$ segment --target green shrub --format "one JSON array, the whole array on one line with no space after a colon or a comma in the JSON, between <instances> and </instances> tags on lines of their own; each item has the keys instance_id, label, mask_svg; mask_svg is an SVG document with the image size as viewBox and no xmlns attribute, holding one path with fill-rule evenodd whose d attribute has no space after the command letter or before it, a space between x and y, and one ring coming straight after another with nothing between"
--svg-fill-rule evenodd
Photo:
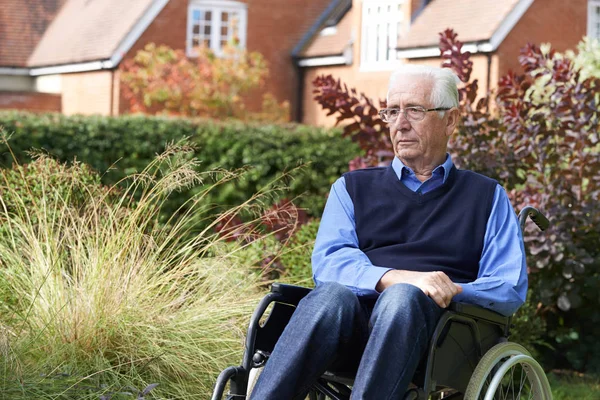
<instances>
[{"instance_id":1,"label":"green shrub","mask_svg":"<svg viewBox=\"0 0 600 400\"><path fill-rule=\"evenodd\" d=\"M0 191L5 194L3 201L9 212L22 206L27 210L40 202L43 197L48 203L57 206L62 199L77 208L81 207L91 198L102 195L108 190L101 185L100 176L87 165L79 163L69 166L42 155L29 164L15 165L12 169L0 169Z\"/></svg>"},{"instance_id":2,"label":"green shrub","mask_svg":"<svg viewBox=\"0 0 600 400\"><path fill-rule=\"evenodd\" d=\"M537 304L529 295L526 301L513 316L510 340L523 346L532 353L534 357L538 355L538 349L542 346L548 346L546 342L542 340L546 331L546 321L537 314ZM531 287L530 290L536 290Z\"/></svg>"},{"instance_id":3,"label":"green shrub","mask_svg":"<svg viewBox=\"0 0 600 400\"><path fill-rule=\"evenodd\" d=\"M338 131L291 124L262 126L237 122L223 123L175 118L138 116L108 117L65 116L54 114L39 115L19 112L0 112L0 124L11 137L10 144L19 162L26 163L31 159L24 151L34 148L43 149L61 161L69 161L76 158L90 166L101 174L103 183L110 185L120 181L126 175L140 171L163 149L165 144L186 137L197 146L195 157L201 161L201 170L250 168L243 179L232 181L207 194L204 200L207 204L239 205L283 173L304 165L292 173L288 181L291 190L285 195L298 198L297 205L307 210L311 216L320 216L330 186L348 167L348 161L359 154L358 147L349 140L341 137ZM187 198L215 182L205 178L205 186L173 194L164 207L168 215L177 209ZM0 153L0 165L10 167L13 161L10 152Z\"/></svg>"}]
</instances>

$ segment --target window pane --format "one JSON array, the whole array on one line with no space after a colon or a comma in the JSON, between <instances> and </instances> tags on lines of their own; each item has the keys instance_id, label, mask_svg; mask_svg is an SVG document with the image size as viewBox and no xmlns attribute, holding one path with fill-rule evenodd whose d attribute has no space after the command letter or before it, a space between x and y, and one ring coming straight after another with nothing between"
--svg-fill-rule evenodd
<instances>
[{"instance_id":1,"label":"window pane","mask_svg":"<svg viewBox=\"0 0 600 400\"><path fill-rule=\"evenodd\" d=\"M369 57L369 50L370 45L369 36L369 27L366 27L364 33L363 41L362 45L364 48L365 53L367 56L368 59Z\"/></svg>"},{"instance_id":2,"label":"window pane","mask_svg":"<svg viewBox=\"0 0 600 400\"><path fill-rule=\"evenodd\" d=\"M391 44L392 46L390 35L390 24L388 23L386 27L386 60L390 60L391 58L391 53L390 55L391 49Z\"/></svg>"},{"instance_id":3,"label":"window pane","mask_svg":"<svg viewBox=\"0 0 600 400\"><path fill-rule=\"evenodd\" d=\"M375 31L376 33L376 38L375 51L376 49L375 56L375 61L379 61L380 47L380 32L379 25L376 25Z\"/></svg>"},{"instance_id":4,"label":"window pane","mask_svg":"<svg viewBox=\"0 0 600 400\"><path fill-rule=\"evenodd\" d=\"M221 47L235 39L239 43L245 44L245 39L246 33L239 30L245 28L245 24L247 16L246 6L223 6L223 8L215 2L207 2L207 5L199 5L191 7L189 13L190 22L187 29L188 43L189 47L206 46L212 49L219 55L221 51Z\"/></svg>"},{"instance_id":5,"label":"window pane","mask_svg":"<svg viewBox=\"0 0 600 400\"><path fill-rule=\"evenodd\" d=\"M230 18L229 25L230 29L229 36L230 38L234 38L238 40L240 39L240 23L241 17L239 13L231 13Z\"/></svg>"},{"instance_id":6,"label":"window pane","mask_svg":"<svg viewBox=\"0 0 600 400\"><path fill-rule=\"evenodd\" d=\"M378 0L375 4L366 2L363 2L363 14L361 42L362 52L362 62L371 63L384 63L395 60L396 54L395 48L397 44L398 37L401 33L399 28L404 18L402 5L406 4L406 0Z\"/></svg>"}]
</instances>

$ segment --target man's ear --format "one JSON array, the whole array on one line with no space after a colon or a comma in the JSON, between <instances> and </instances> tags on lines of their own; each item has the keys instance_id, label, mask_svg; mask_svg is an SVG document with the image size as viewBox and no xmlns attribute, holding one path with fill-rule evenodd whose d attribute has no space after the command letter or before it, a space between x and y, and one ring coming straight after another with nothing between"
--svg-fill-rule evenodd
<instances>
[{"instance_id":1,"label":"man's ear","mask_svg":"<svg viewBox=\"0 0 600 400\"><path fill-rule=\"evenodd\" d=\"M460 117L460 113L458 108L457 107L453 107L453 108L447 111L446 113L448 118L447 117L446 132L446 136L448 137L452 135L456 128Z\"/></svg>"}]
</instances>

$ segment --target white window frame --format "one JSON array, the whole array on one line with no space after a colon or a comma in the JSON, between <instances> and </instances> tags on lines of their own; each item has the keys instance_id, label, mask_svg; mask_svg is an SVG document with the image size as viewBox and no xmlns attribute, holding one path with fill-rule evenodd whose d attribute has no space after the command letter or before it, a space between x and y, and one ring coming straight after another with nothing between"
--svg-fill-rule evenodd
<instances>
[{"instance_id":1,"label":"white window frame","mask_svg":"<svg viewBox=\"0 0 600 400\"><path fill-rule=\"evenodd\" d=\"M600 14L596 11L600 9L600 0L588 0L587 35L589 39L595 39L600 40Z\"/></svg>"},{"instance_id":2,"label":"white window frame","mask_svg":"<svg viewBox=\"0 0 600 400\"><path fill-rule=\"evenodd\" d=\"M407 0L363 0L362 8L361 39L361 71L393 70L399 63L396 56L397 39L400 33L406 30L404 26L406 22L405 13L404 9L407 5ZM381 39L385 41L387 45L380 43ZM391 12L387 10L390 6Z\"/></svg>"},{"instance_id":3,"label":"white window frame","mask_svg":"<svg viewBox=\"0 0 600 400\"><path fill-rule=\"evenodd\" d=\"M193 33L193 14L195 10L211 11L211 19L210 48L217 56L222 56L221 37L221 16L223 12L234 12L238 14L239 18L238 35L239 33L239 48L246 48L247 18L247 4L238 1L228 0L190 0L188 6L188 11L186 37L186 52L189 57L197 56L192 45Z\"/></svg>"}]
</instances>

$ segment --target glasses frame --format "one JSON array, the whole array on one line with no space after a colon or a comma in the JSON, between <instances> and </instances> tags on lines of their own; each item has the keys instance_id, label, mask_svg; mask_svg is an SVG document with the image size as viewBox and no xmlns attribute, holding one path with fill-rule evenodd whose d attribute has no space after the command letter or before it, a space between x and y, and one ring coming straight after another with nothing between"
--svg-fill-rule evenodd
<instances>
[{"instance_id":1,"label":"glasses frame","mask_svg":"<svg viewBox=\"0 0 600 400\"><path fill-rule=\"evenodd\" d=\"M423 118L419 119L409 119L406 111L411 109L416 110L423 112L440 111L447 111L453 108L451 107L447 107L427 108L420 106L409 106L411 107L399 108L394 107L390 108L386 108L379 110L378 114L383 121L387 123L396 121L399 116L401 111L404 115L405 119L412 122L417 122L421 121L425 118L425 114L423 114ZM398 117L394 118L387 118L386 113L391 110L398 110Z\"/></svg>"}]
</instances>

